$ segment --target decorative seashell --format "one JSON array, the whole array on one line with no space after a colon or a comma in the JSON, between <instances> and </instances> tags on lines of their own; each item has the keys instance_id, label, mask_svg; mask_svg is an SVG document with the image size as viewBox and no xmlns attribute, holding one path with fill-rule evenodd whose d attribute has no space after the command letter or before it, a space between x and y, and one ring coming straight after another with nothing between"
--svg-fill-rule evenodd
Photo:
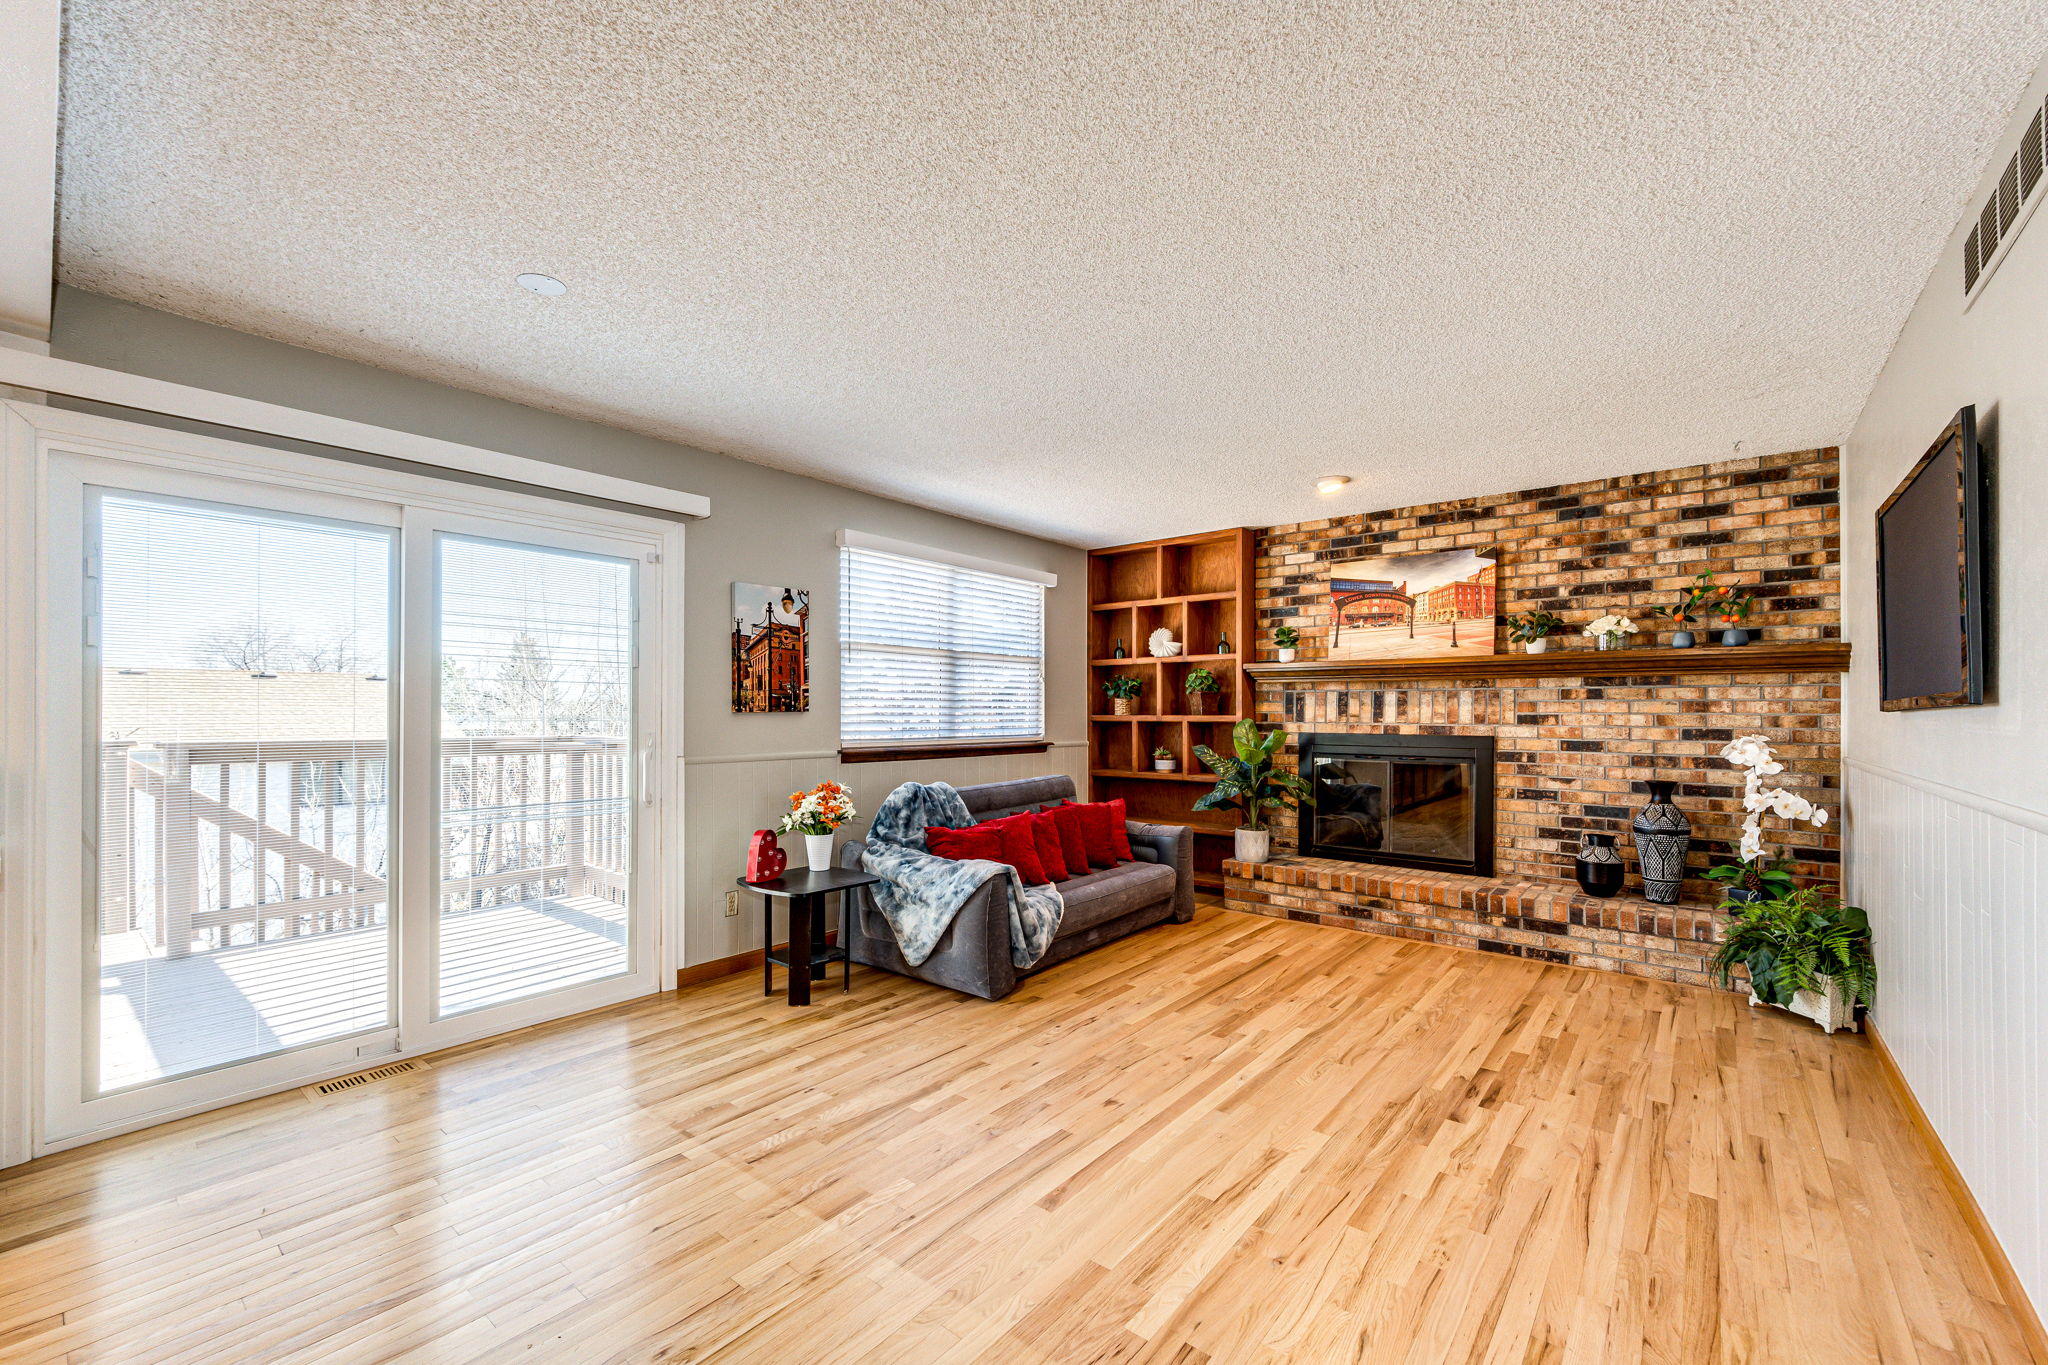
<instances>
[{"instance_id":1,"label":"decorative seashell","mask_svg":"<svg viewBox=\"0 0 2048 1365\"><path fill-rule=\"evenodd\" d=\"M1161 626L1148 636L1148 650L1152 656L1161 658L1172 657L1181 653L1183 648L1182 644L1173 640L1169 630Z\"/></svg>"}]
</instances>

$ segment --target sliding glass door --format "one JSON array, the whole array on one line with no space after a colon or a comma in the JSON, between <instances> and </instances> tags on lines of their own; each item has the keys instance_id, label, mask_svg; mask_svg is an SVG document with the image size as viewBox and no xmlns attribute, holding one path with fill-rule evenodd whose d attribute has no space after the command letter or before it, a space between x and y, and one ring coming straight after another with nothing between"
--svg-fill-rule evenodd
<instances>
[{"instance_id":1,"label":"sliding glass door","mask_svg":"<svg viewBox=\"0 0 2048 1365\"><path fill-rule=\"evenodd\" d=\"M50 620L75 622L48 692L77 742L63 797L79 824L84 859L56 879L49 924L45 1129L53 1140L189 1109L609 1003L656 987L659 943L647 890L660 811L648 763L660 735L640 611L657 586L646 542L531 520L320 494L77 457L53 463L52 516L74 534L78 553L54 556Z\"/></svg>"}]
</instances>

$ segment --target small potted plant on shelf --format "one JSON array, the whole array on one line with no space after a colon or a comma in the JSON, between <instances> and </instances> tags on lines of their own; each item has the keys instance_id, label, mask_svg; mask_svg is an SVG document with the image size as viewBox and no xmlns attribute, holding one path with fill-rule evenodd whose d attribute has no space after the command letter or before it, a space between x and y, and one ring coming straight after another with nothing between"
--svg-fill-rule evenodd
<instances>
[{"instance_id":1,"label":"small potted plant on shelf","mask_svg":"<svg viewBox=\"0 0 2048 1365\"><path fill-rule=\"evenodd\" d=\"M1697 642L1694 632L1689 628L1724 591L1715 584L1713 572L1700 572L1680 593L1678 600L1670 605L1654 608L1652 613L1668 618L1674 627L1669 646L1676 648L1693 648Z\"/></svg>"},{"instance_id":2,"label":"small potted plant on shelf","mask_svg":"<svg viewBox=\"0 0 2048 1365\"><path fill-rule=\"evenodd\" d=\"M1197 667L1190 670L1185 679L1184 687L1189 703L1190 715L1208 715L1211 700L1221 689L1221 684L1213 672L1205 667Z\"/></svg>"},{"instance_id":3,"label":"small potted plant on shelf","mask_svg":"<svg viewBox=\"0 0 2048 1365\"><path fill-rule=\"evenodd\" d=\"M808 791L791 793L789 813L780 820L779 828L782 833L800 833L804 834L808 864L812 871L829 871L832 861L832 833L856 814L850 789L828 779Z\"/></svg>"},{"instance_id":4,"label":"small potted plant on shelf","mask_svg":"<svg viewBox=\"0 0 2048 1365\"><path fill-rule=\"evenodd\" d=\"M1595 639L1599 650L1625 649L1631 636L1638 632L1638 628L1629 617L1611 613L1599 617L1582 628L1582 635Z\"/></svg>"},{"instance_id":5,"label":"small potted plant on shelf","mask_svg":"<svg viewBox=\"0 0 2048 1365\"><path fill-rule=\"evenodd\" d=\"M1750 635L1744 626L1755 604L1754 594L1746 589L1723 588L1710 609L1723 627L1719 643L1724 646L1741 646L1750 643Z\"/></svg>"},{"instance_id":6,"label":"small potted plant on shelf","mask_svg":"<svg viewBox=\"0 0 2048 1365\"><path fill-rule=\"evenodd\" d=\"M1164 746L1158 746L1152 752L1152 765L1155 771L1172 771L1176 765L1173 752Z\"/></svg>"},{"instance_id":7,"label":"small potted plant on shelf","mask_svg":"<svg viewBox=\"0 0 2048 1365\"><path fill-rule=\"evenodd\" d=\"M1562 617L1546 610L1537 609L1519 616L1506 617L1510 641L1523 644L1527 653L1536 654L1546 652L1551 637L1566 625Z\"/></svg>"},{"instance_id":8,"label":"small potted plant on shelf","mask_svg":"<svg viewBox=\"0 0 2048 1365\"><path fill-rule=\"evenodd\" d=\"M1811 1018L1831 1034L1838 1028L1856 1028L1854 1006L1871 1004L1877 976L1866 913L1814 888L1798 888L1739 906L1712 963L1724 987L1730 984L1737 965L1747 970L1752 1004L1765 1003Z\"/></svg>"},{"instance_id":9,"label":"small potted plant on shelf","mask_svg":"<svg viewBox=\"0 0 2048 1365\"><path fill-rule=\"evenodd\" d=\"M1299 631L1290 625L1282 625L1274 629L1273 636L1278 662L1286 663L1295 661L1299 637Z\"/></svg>"},{"instance_id":10,"label":"small potted plant on shelf","mask_svg":"<svg viewBox=\"0 0 2048 1365\"><path fill-rule=\"evenodd\" d=\"M1310 784L1297 774L1275 768L1273 757L1287 740L1285 730L1277 727L1264 734L1251 718L1239 719L1232 732L1233 757L1220 755L1205 745L1196 746L1195 756L1220 778L1216 786L1193 803L1193 811L1235 810L1242 821L1235 833L1233 853L1239 862L1262 862L1270 855L1270 833L1266 811L1295 804L1310 794Z\"/></svg>"},{"instance_id":11,"label":"small potted plant on shelf","mask_svg":"<svg viewBox=\"0 0 2048 1365\"><path fill-rule=\"evenodd\" d=\"M1723 908L1788 896L1797 886L1792 876L1782 865L1769 857L1762 839L1761 820L1766 811L1788 820L1806 820L1814 829L1826 826L1830 812L1784 787L1765 787L1762 780L1785 770L1763 735L1751 735L1734 738L1720 752L1720 757L1745 771L1743 804L1745 812L1738 862L1710 868L1704 876L1723 885Z\"/></svg>"},{"instance_id":12,"label":"small potted plant on shelf","mask_svg":"<svg viewBox=\"0 0 2048 1365\"><path fill-rule=\"evenodd\" d=\"M1136 699L1141 687L1139 679L1133 676L1119 674L1106 679L1102 685L1107 696L1110 700L1112 713L1118 716L1128 716L1134 712Z\"/></svg>"}]
</instances>

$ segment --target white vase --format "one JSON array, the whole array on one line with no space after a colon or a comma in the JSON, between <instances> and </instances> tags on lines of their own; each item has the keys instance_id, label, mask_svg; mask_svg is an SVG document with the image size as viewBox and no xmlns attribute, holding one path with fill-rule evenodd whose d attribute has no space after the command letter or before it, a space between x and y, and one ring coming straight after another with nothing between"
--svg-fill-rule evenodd
<instances>
[{"instance_id":1,"label":"white vase","mask_svg":"<svg viewBox=\"0 0 2048 1365\"><path fill-rule=\"evenodd\" d=\"M1238 828L1234 834L1234 854L1237 861L1256 863L1266 861L1270 853L1270 830Z\"/></svg>"},{"instance_id":2,"label":"white vase","mask_svg":"<svg viewBox=\"0 0 2048 1365\"><path fill-rule=\"evenodd\" d=\"M1541 637L1526 642L1526 652L1530 654L1540 654L1546 652L1550 643L1549 637Z\"/></svg>"},{"instance_id":3,"label":"white vase","mask_svg":"<svg viewBox=\"0 0 2048 1365\"><path fill-rule=\"evenodd\" d=\"M1277 658L1280 663L1289 663L1295 661L1297 650L1291 647L1277 648Z\"/></svg>"},{"instance_id":4,"label":"white vase","mask_svg":"<svg viewBox=\"0 0 2048 1365\"><path fill-rule=\"evenodd\" d=\"M811 871L825 871L830 869L832 860L834 840L830 833L822 835L805 834L804 838L808 865Z\"/></svg>"}]
</instances>

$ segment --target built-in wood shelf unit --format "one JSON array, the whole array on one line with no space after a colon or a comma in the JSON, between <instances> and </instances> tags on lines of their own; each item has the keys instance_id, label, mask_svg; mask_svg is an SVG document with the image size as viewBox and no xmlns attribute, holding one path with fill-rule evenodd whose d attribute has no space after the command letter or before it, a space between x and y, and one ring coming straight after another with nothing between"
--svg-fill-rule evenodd
<instances>
[{"instance_id":1,"label":"built-in wood shelf unit","mask_svg":"<svg viewBox=\"0 0 2048 1365\"><path fill-rule=\"evenodd\" d=\"M1253 690L1243 668L1253 646L1253 529L1235 529L1094 550L1090 553L1089 603L1090 773L1094 800L1123 799L1131 819L1192 825L1196 832L1196 883L1210 889L1222 888L1222 863L1231 853L1234 825L1226 814L1192 812L1192 803L1215 779L1193 754L1199 744L1227 752L1231 727L1254 708ZM1184 684L1189 670L1206 666L1222 685L1206 714L1192 714ZM1130 716L1114 716L1102 684L1119 673L1137 678L1141 687ZM1163 625L1185 652L1164 660L1147 654L1148 636ZM1175 756L1171 772L1151 768L1153 748L1165 748ZM1119 660L1111 653L1120 639L1130 656ZM1227 635L1229 653L1216 646Z\"/></svg>"},{"instance_id":2,"label":"built-in wood shelf unit","mask_svg":"<svg viewBox=\"0 0 2048 1365\"><path fill-rule=\"evenodd\" d=\"M1758 673L1840 673L1849 670L1851 647L1845 640L1753 644L1739 647L1703 646L1684 649L1657 647L1601 651L1594 648L1556 648L1534 655L1523 652L1480 654L1467 658L1437 656L1402 660L1307 660L1249 663L1246 670L1262 682L1273 683L1430 678L1489 679L1539 676L1608 677L1659 675Z\"/></svg>"}]
</instances>

